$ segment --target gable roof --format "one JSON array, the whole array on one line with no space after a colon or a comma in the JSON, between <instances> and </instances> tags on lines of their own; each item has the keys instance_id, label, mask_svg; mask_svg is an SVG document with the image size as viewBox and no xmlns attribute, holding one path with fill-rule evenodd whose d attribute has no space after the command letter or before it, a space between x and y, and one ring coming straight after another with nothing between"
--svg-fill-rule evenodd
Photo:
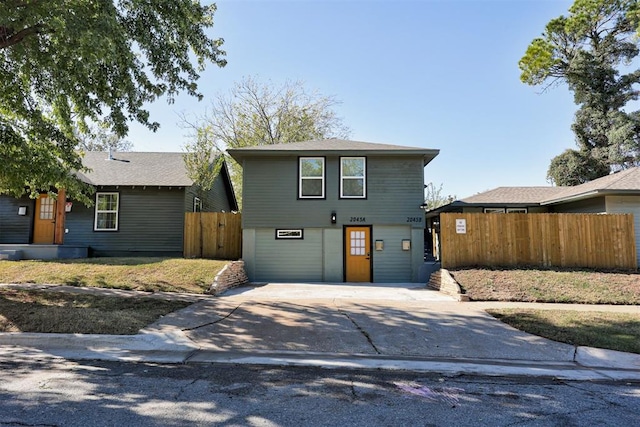
<instances>
[{"instance_id":1,"label":"gable roof","mask_svg":"<svg viewBox=\"0 0 640 427\"><path fill-rule=\"evenodd\" d=\"M146 152L113 152L110 161L108 152L86 152L82 160L83 165L91 169L90 172L78 173L78 177L85 182L92 185L127 186L193 186L193 181L188 177L182 153Z\"/></svg>"},{"instance_id":2,"label":"gable roof","mask_svg":"<svg viewBox=\"0 0 640 427\"><path fill-rule=\"evenodd\" d=\"M267 156L296 155L345 155L343 154L354 155L379 154L384 155L419 155L423 157L425 165L438 155L439 150L405 146L336 139L326 139L322 140L314 140L290 143L286 143L229 149L228 152L233 158L239 161L243 158L249 156Z\"/></svg>"}]
</instances>

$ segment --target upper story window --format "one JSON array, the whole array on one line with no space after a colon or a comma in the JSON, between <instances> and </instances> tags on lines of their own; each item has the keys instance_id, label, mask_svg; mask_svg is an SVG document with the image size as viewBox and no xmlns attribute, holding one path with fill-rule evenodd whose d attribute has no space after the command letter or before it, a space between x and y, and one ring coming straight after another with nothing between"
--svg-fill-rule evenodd
<instances>
[{"instance_id":1,"label":"upper story window","mask_svg":"<svg viewBox=\"0 0 640 427\"><path fill-rule=\"evenodd\" d=\"M94 231L118 231L119 192L97 192L96 197L95 214Z\"/></svg>"},{"instance_id":2,"label":"upper story window","mask_svg":"<svg viewBox=\"0 0 640 427\"><path fill-rule=\"evenodd\" d=\"M202 210L202 202L200 198L196 197L194 197L193 202L193 212L201 212Z\"/></svg>"},{"instance_id":3,"label":"upper story window","mask_svg":"<svg viewBox=\"0 0 640 427\"><path fill-rule=\"evenodd\" d=\"M340 157L340 198L366 198L366 157Z\"/></svg>"},{"instance_id":4,"label":"upper story window","mask_svg":"<svg viewBox=\"0 0 640 427\"><path fill-rule=\"evenodd\" d=\"M299 198L325 198L325 157L299 157Z\"/></svg>"}]
</instances>

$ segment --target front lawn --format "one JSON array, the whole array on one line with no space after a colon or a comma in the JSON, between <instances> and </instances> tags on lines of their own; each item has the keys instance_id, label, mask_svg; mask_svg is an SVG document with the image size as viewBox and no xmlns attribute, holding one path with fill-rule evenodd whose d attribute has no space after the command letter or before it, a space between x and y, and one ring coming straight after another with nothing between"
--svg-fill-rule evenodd
<instances>
[{"instance_id":1,"label":"front lawn","mask_svg":"<svg viewBox=\"0 0 640 427\"><path fill-rule=\"evenodd\" d=\"M633 272L602 272L582 270L505 269L491 269L470 268L451 270L450 272L466 294L473 301L509 301L563 303L598 304L640 304L640 274Z\"/></svg>"},{"instance_id":2,"label":"front lawn","mask_svg":"<svg viewBox=\"0 0 640 427\"><path fill-rule=\"evenodd\" d=\"M178 292L189 293L205 293L218 272L226 265L226 261L199 259L165 258L91 258L75 260L35 261L0 261L0 282L6 283L60 284L65 285L124 289L129 290Z\"/></svg>"}]
</instances>

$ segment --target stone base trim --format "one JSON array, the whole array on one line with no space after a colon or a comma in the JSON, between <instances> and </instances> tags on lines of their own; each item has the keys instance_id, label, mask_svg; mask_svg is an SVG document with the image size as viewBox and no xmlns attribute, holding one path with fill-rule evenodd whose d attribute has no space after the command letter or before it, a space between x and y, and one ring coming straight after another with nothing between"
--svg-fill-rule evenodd
<instances>
[{"instance_id":1,"label":"stone base trim","mask_svg":"<svg viewBox=\"0 0 640 427\"><path fill-rule=\"evenodd\" d=\"M240 260L241 261L233 261L225 265L215 277L213 282L208 291L209 294L217 294L231 288L243 285L249 282L248 278L244 269L244 261Z\"/></svg>"},{"instance_id":2,"label":"stone base trim","mask_svg":"<svg viewBox=\"0 0 640 427\"><path fill-rule=\"evenodd\" d=\"M427 287L437 290L445 294L452 296L460 301L469 301L468 296L463 293L459 285L446 269L441 269L431 274Z\"/></svg>"}]
</instances>

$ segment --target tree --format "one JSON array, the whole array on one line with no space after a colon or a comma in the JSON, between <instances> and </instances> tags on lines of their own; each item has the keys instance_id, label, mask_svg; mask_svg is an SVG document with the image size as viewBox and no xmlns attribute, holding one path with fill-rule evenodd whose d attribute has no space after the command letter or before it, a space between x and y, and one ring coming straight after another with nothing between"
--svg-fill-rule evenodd
<instances>
[{"instance_id":1,"label":"tree","mask_svg":"<svg viewBox=\"0 0 640 427\"><path fill-rule=\"evenodd\" d=\"M640 112L626 112L629 103L638 99L639 93L635 86L640 82L640 70L628 70L632 60L640 53L637 44L637 32L640 21L640 6L638 0L576 0L569 10L570 14L552 20L548 23L542 36L533 40L519 64L522 82L532 85L547 84L546 88L558 82L565 82L574 95L574 102L579 106L572 128L576 137L578 151L570 150L553 159L548 175L558 185L562 182L582 183L584 179L593 179L608 174L612 170L621 169L636 165L640 160Z\"/></svg>"},{"instance_id":2,"label":"tree","mask_svg":"<svg viewBox=\"0 0 640 427\"><path fill-rule=\"evenodd\" d=\"M431 182L425 186L425 199L424 204L427 210L432 210L444 205L448 204L456 200L456 195L448 195L446 196L442 195L443 184L437 187L433 182Z\"/></svg>"},{"instance_id":3,"label":"tree","mask_svg":"<svg viewBox=\"0 0 640 427\"><path fill-rule=\"evenodd\" d=\"M186 152L184 158L188 176L196 185L200 200L205 204L207 199L203 195L212 188L216 177L219 173L223 163L224 157L215 146L213 134L212 130L210 126L204 126L197 129L194 138L184 146ZM201 208L206 209L206 204Z\"/></svg>"},{"instance_id":4,"label":"tree","mask_svg":"<svg viewBox=\"0 0 640 427\"><path fill-rule=\"evenodd\" d=\"M263 83L252 77L247 77L236 83L228 94L221 94L213 101L209 110L199 117L191 118L182 115L182 125L191 131L190 139L196 140L204 134L211 139L211 148L214 153L209 153L209 157L213 157L218 153L222 153L228 148L233 148L295 142L335 137L348 138L349 130L332 108L339 103L334 97L321 95L316 92L308 93L302 81L287 81L278 87L271 82ZM227 159L230 166L234 188L240 205L241 204L242 178L241 167L232 159Z\"/></svg>"},{"instance_id":5,"label":"tree","mask_svg":"<svg viewBox=\"0 0 640 427\"><path fill-rule=\"evenodd\" d=\"M547 173L547 179L558 186L573 186L582 184L605 175L609 173L609 166L587 153L571 149L567 149L566 151L552 159L550 166Z\"/></svg>"},{"instance_id":6,"label":"tree","mask_svg":"<svg viewBox=\"0 0 640 427\"><path fill-rule=\"evenodd\" d=\"M0 139L0 193L22 195L26 189L30 193L64 187L72 197L89 202L86 193L91 190L77 181L72 172L82 169L81 160L75 149L78 142L73 129L88 132L87 122L105 122L118 137L124 137L128 131L128 122L134 120L155 131L160 125L150 120L145 104L164 96L171 102L178 93L185 91L190 95L201 98L196 82L205 65L210 62L222 67L225 63L221 40L208 37L205 31L213 25L214 5L205 6L194 0L177 0L157 2L138 0L48 0L0 0ZM34 167L33 158L38 158L39 168Z\"/></svg>"},{"instance_id":7,"label":"tree","mask_svg":"<svg viewBox=\"0 0 640 427\"><path fill-rule=\"evenodd\" d=\"M76 132L76 136L79 142L78 147L80 150L87 151L107 151L111 150L120 152L132 150L133 146L131 142L120 137L115 133L109 130L107 125L99 124L94 126L89 126L87 133Z\"/></svg>"}]
</instances>

